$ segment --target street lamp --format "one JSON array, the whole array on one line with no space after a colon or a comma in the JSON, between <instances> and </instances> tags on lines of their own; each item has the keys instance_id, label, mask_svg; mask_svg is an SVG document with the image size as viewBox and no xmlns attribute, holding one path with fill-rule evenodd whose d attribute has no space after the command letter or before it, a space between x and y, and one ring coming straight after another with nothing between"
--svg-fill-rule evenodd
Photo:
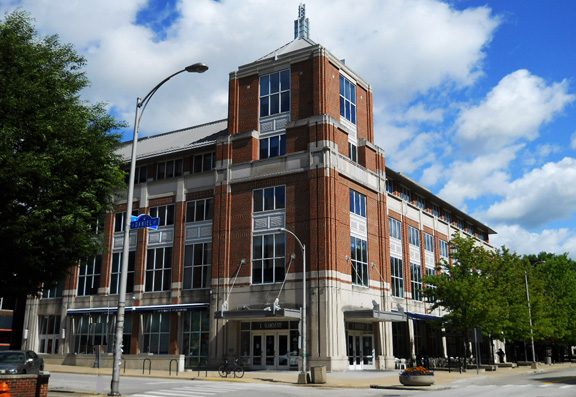
<instances>
[{"instance_id":1,"label":"street lamp","mask_svg":"<svg viewBox=\"0 0 576 397\"><path fill-rule=\"evenodd\" d=\"M527 301L529 313L529 322L530 326L531 340L532 355L533 361L532 359L533 364L536 363L535 350L534 340L533 327L533 323L531 309L531 305L529 291L528 275L528 271L525 271L525 281L526 289ZM537 261L539 262L535 262L532 266L533 266L546 263L543 261Z\"/></svg>"},{"instance_id":2,"label":"street lamp","mask_svg":"<svg viewBox=\"0 0 576 397\"><path fill-rule=\"evenodd\" d=\"M121 360L126 300L127 270L128 266L129 250L130 226L133 201L134 186L134 182L139 125L142 114L151 98L162 85L173 77L183 72L198 73L202 73L208 70L208 66L203 63L195 63L167 77L154 87L143 99L137 98L136 112L135 119L128 187L126 213L124 221L124 235L118 303L114 352L113 371L111 385L111 390L108 396L120 396L119 387L119 383Z\"/></svg>"},{"instance_id":3,"label":"street lamp","mask_svg":"<svg viewBox=\"0 0 576 397\"><path fill-rule=\"evenodd\" d=\"M306 339L307 332L306 319L307 315L306 292L306 247L294 233L289 230L285 228L278 228L279 231L291 234L296 240L300 246L302 251L303 259L303 295L301 327L302 328L301 333L302 338L301 341L302 363L302 369L300 373L298 383L307 383L307 360L306 355L307 337Z\"/></svg>"}]
</instances>

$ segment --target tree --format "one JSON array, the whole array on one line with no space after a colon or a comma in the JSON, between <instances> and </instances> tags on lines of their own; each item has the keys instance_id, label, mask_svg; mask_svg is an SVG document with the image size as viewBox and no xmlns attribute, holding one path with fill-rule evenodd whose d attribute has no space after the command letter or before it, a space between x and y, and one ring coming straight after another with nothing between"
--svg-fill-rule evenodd
<instances>
[{"instance_id":1,"label":"tree","mask_svg":"<svg viewBox=\"0 0 576 397\"><path fill-rule=\"evenodd\" d=\"M474 239L456 234L450 241L452 264L444 263L439 264L437 274L425 276L424 282L434 288L425 288L424 293L433 303L431 311L440 306L449 313L443 317L442 322L449 325L452 330L461 331L465 340L466 356L469 356L469 330L479 327L485 330L493 330L497 328L497 324L494 319L500 317L500 313L504 310L498 296L494 292L498 287L496 279L488 276L496 265L497 259L494 254L476 245Z\"/></svg>"},{"instance_id":2,"label":"tree","mask_svg":"<svg viewBox=\"0 0 576 397\"><path fill-rule=\"evenodd\" d=\"M17 11L5 16L0 28L0 296L36 294L43 284L50 285L64 278L68 270L80 260L96 254L101 248L101 234L96 225L113 206L112 193L123 186L124 172L120 170L121 159L114 153L120 142L120 136L113 132L124 125L108 115L103 104L90 104L80 99L80 91L90 84L83 70L86 60L69 45L61 44L57 36L39 37L27 12Z\"/></svg>"}]
</instances>

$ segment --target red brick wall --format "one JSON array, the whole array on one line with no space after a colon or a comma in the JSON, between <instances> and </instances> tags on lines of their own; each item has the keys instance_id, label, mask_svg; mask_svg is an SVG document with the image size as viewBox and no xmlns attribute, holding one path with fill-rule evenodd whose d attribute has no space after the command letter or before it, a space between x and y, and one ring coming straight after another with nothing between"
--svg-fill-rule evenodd
<instances>
[{"instance_id":1,"label":"red brick wall","mask_svg":"<svg viewBox=\"0 0 576 397\"><path fill-rule=\"evenodd\" d=\"M4 376L0 376L0 384L5 382L10 390L7 392L13 397L48 397L48 384L50 375L6 375Z\"/></svg>"}]
</instances>

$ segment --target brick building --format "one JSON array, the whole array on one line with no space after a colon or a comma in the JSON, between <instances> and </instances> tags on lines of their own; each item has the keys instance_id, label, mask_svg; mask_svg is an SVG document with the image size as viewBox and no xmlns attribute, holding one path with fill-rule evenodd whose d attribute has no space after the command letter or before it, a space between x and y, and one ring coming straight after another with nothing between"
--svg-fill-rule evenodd
<instances>
[{"instance_id":1,"label":"brick building","mask_svg":"<svg viewBox=\"0 0 576 397\"><path fill-rule=\"evenodd\" d=\"M480 245L490 248L489 237L494 231L436 196L422 186L385 166L385 151L374 143L373 98L370 85L322 46L308 39L308 25L301 7L293 41L230 74L228 119L141 139L138 145L134 212L160 218L160 228L131 230L124 354L185 354L188 367L205 360L214 365L227 356L240 356L250 369L287 369L297 367L303 296L303 277L306 277L307 347L309 365L326 365L328 370L394 368L396 358L414 357L425 349L430 356L456 355L458 348L450 337L431 328L426 321L442 313L431 313L422 295L422 277L443 259L448 260L448 241L455 231L474 237ZM79 265L60 289L46 291L42 299L30 300L25 323L29 338L24 344L43 353L93 353L95 348L112 353L125 211L119 198L120 208L105 220L107 249L99 256ZM295 236L306 246L306 273L303 269L302 249ZM118 151L128 162L131 149L129 145Z\"/></svg>"}]
</instances>

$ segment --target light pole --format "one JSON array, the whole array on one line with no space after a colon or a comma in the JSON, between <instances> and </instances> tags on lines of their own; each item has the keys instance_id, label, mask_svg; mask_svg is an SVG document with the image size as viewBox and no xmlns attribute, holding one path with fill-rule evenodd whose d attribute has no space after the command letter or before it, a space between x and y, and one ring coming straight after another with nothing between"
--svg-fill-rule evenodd
<instances>
[{"instance_id":1,"label":"light pole","mask_svg":"<svg viewBox=\"0 0 576 397\"><path fill-rule=\"evenodd\" d=\"M531 309L531 305L529 291L528 275L528 271L525 271L525 282L526 288L527 302L529 313L529 320L531 337L532 359L533 364L537 363L536 362L535 351L534 339L533 328L533 323ZM544 261L537 261L539 262L535 262L532 266L545 263Z\"/></svg>"},{"instance_id":2,"label":"light pole","mask_svg":"<svg viewBox=\"0 0 576 397\"><path fill-rule=\"evenodd\" d=\"M167 77L154 87L143 99L137 98L136 112L135 119L130 168L127 198L126 215L124 221L124 236L120 279L118 303L114 352L113 371L111 385L111 390L108 396L120 396L119 387L119 382L122 350L126 297L127 273L129 253L130 223L133 203L134 183L139 125L142 114L151 98L160 87L171 78L183 72L198 73L202 73L208 70L208 66L202 63L195 63Z\"/></svg>"},{"instance_id":3,"label":"light pole","mask_svg":"<svg viewBox=\"0 0 576 397\"><path fill-rule=\"evenodd\" d=\"M289 230L285 228L280 228L277 230L287 233L291 234L296 240L300 246L302 251L303 259L303 295L301 327L302 328L301 333L302 338L301 341L302 363L302 369L299 378L299 383L307 383L307 352L306 348L307 344L307 332L306 319L307 315L306 290L306 247L294 233Z\"/></svg>"}]
</instances>

